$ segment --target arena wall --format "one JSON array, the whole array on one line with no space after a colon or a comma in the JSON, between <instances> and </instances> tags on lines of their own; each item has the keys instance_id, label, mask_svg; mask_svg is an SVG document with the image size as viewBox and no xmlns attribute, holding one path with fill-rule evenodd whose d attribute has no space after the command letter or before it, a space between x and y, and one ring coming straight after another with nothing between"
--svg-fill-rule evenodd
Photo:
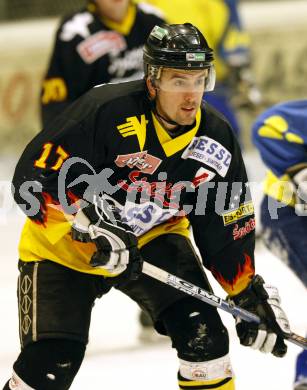
<instances>
[{"instance_id":1,"label":"arena wall","mask_svg":"<svg viewBox=\"0 0 307 390\"><path fill-rule=\"evenodd\" d=\"M45 69L53 42L53 38L58 21L56 18L43 20L0 24L0 50L1 54L0 83L0 136L1 154L10 153L19 153L28 141L40 128L38 105L39 99L39 85ZM307 98L307 42L305 38L307 34L307 26L306 22L307 6L306 1L297 1L293 0L288 2L269 1L257 3L245 3L241 4L242 18L246 28L250 33L252 42L253 64L256 80L268 104L288 99ZM253 116L249 113L242 116L248 128Z\"/></svg>"}]
</instances>

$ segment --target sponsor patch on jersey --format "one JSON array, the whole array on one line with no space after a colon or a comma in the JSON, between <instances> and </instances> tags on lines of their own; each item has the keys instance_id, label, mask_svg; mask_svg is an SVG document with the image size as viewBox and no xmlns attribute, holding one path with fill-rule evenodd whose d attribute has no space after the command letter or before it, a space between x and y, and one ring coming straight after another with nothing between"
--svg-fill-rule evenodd
<instances>
[{"instance_id":1,"label":"sponsor patch on jersey","mask_svg":"<svg viewBox=\"0 0 307 390\"><path fill-rule=\"evenodd\" d=\"M225 177L229 168L232 159L232 155L225 147L215 140L209 137L205 136L199 137L194 137L190 144L184 151L182 155L183 159L191 158L207 165L214 169L220 176Z\"/></svg>"},{"instance_id":2,"label":"sponsor patch on jersey","mask_svg":"<svg viewBox=\"0 0 307 390\"><path fill-rule=\"evenodd\" d=\"M215 176L216 174L205 168L202 167L198 169L195 176L192 181L192 185L195 189L196 188L203 183L212 180Z\"/></svg>"},{"instance_id":3,"label":"sponsor patch on jersey","mask_svg":"<svg viewBox=\"0 0 307 390\"><path fill-rule=\"evenodd\" d=\"M147 153L147 151L133 153L125 155L118 155L114 163L119 167L123 167L127 166L130 168L136 168L144 173L153 174L161 163L162 160L154 156Z\"/></svg>"},{"instance_id":4,"label":"sponsor patch on jersey","mask_svg":"<svg viewBox=\"0 0 307 390\"><path fill-rule=\"evenodd\" d=\"M241 205L236 209L227 212L222 214L223 221L225 226L232 224L241 219L245 217L254 213L254 207L252 202L251 201Z\"/></svg>"},{"instance_id":5,"label":"sponsor patch on jersey","mask_svg":"<svg viewBox=\"0 0 307 390\"><path fill-rule=\"evenodd\" d=\"M164 209L160 207L154 202L148 202L140 204L136 204L132 202L127 201L124 206L120 213L122 221L130 226L134 233L139 236L145 233L150 230L155 226L166 222L178 214L178 209Z\"/></svg>"},{"instance_id":6,"label":"sponsor patch on jersey","mask_svg":"<svg viewBox=\"0 0 307 390\"><path fill-rule=\"evenodd\" d=\"M238 224L235 224L234 228L233 229L233 239L236 240L243 238L245 236L255 229L255 220L254 218L250 218L249 221L245 222L245 224L244 226L240 228Z\"/></svg>"},{"instance_id":7,"label":"sponsor patch on jersey","mask_svg":"<svg viewBox=\"0 0 307 390\"><path fill-rule=\"evenodd\" d=\"M126 49L127 45L125 39L118 33L114 31L101 31L92 35L78 44L77 49L78 52L81 57L86 63L90 64L99 58L109 53L117 53Z\"/></svg>"}]
</instances>

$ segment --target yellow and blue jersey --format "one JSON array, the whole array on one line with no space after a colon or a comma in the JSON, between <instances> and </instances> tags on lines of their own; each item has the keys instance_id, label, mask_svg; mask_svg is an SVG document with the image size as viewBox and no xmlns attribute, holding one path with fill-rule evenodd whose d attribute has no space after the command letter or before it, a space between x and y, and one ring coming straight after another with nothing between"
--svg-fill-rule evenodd
<instances>
[{"instance_id":1,"label":"yellow and blue jersey","mask_svg":"<svg viewBox=\"0 0 307 390\"><path fill-rule=\"evenodd\" d=\"M307 166L307 100L290 101L273 106L257 118L252 129L253 142L258 149L264 162L268 169L264 190L266 194L278 200L290 205L294 205L295 201L293 194L293 190L291 186L289 173L296 171L303 167Z\"/></svg>"}]
</instances>

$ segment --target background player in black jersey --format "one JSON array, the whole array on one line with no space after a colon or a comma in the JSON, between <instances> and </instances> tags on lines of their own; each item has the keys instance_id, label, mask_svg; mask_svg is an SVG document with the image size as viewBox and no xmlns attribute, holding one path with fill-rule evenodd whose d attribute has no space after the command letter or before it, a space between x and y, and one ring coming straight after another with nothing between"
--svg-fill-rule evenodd
<instances>
[{"instance_id":1,"label":"background player in black jersey","mask_svg":"<svg viewBox=\"0 0 307 390\"><path fill-rule=\"evenodd\" d=\"M157 331L170 337L179 359L178 383L180 389L209 389L234 390L234 380L229 355L228 335L216 309L141 273L142 259L206 289L211 289L202 265L211 272L236 304L257 314L260 318L260 325L237 320L237 332L242 344L282 357L287 349L283 339L284 332L289 332L288 321L281 307L277 289L265 284L261 276L254 274L254 214L244 165L238 144L228 123L206 103L201 103L203 94L214 87L213 53L202 34L193 25L188 24L156 26L150 34L144 49L145 79L119 84L109 84L94 88L81 97L51 123L29 143L16 166L13 182L15 200L28 216L19 243L19 289L21 352L14 364L12 377L3 389L28 389L61 390L69 388L82 362L88 339L91 311L95 300L114 286L139 304L151 316ZM197 257L189 239L191 226L201 257ZM147 383L137 384L137 378L130 378L137 388L143 389ZM163 388L159 374L155 373L154 379Z\"/></svg>"},{"instance_id":2,"label":"background player in black jersey","mask_svg":"<svg viewBox=\"0 0 307 390\"><path fill-rule=\"evenodd\" d=\"M60 24L57 31L54 45L47 71L42 84L41 103L41 111L42 121L44 126L71 103L91 88L102 83L127 81L141 78L143 74L142 55L142 48L151 29L157 24L161 24L163 21L158 10L149 5L136 5L130 0L90 0L86 7L71 15L65 17Z\"/></svg>"}]
</instances>

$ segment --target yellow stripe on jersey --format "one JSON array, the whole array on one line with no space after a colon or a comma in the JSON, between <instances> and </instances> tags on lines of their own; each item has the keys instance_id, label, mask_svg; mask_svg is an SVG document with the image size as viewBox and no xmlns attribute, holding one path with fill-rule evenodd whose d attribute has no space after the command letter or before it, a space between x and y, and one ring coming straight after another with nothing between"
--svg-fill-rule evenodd
<instances>
[{"instance_id":1,"label":"yellow stripe on jersey","mask_svg":"<svg viewBox=\"0 0 307 390\"><path fill-rule=\"evenodd\" d=\"M92 267L89 263L92 256L96 249L95 243L83 243L72 240L70 233L71 229L71 223L66 219L72 219L72 216L66 216L59 210L57 210L52 207L48 207L48 220L45 227L35 223L27 217L27 219L22 232L19 245L19 258L26 262L39 261L47 259L77 271L92 274L110 276L108 272L102 269ZM185 217L175 218L155 227L140 237L138 239L140 248L152 240L163 234L178 234L189 238L189 220Z\"/></svg>"},{"instance_id":2,"label":"yellow stripe on jersey","mask_svg":"<svg viewBox=\"0 0 307 390\"><path fill-rule=\"evenodd\" d=\"M283 139L283 134L287 131L289 126L287 122L283 117L276 115L269 117L265 120L264 125L265 126L260 127L258 131L259 135L263 137L275 139Z\"/></svg>"},{"instance_id":3,"label":"yellow stripe on jersey","mask_svg":"<svg viewBox=\"0 0 307 390\"><path fill-rule=\"evenodd\" d=\"M291 143L304 144L304 139L297 134L288 131L289 125L287 121L282 117L278 115L274 115L269 117L264 121L264 125L259 128L258 133L261 136L266 138L277 139L281 140L284 139Z\"/></svg>"},{"instance_id":4,"label":"yellow stripe on jersey","mask_svg":"<svg viewBox=\"0 0 307 390\"><path fill-rule=\"evenodd\" d=\"M180 380L178 381L180 389L185 390L189 389L190 390L196 389L199 390L213 389L222 390L235 390L234 379L232 378L224 378L222 379L213 380L205 381L186 381Z\"/></svg>"},{"instance_id":5,"label":"yellow stripe on jersey","mask_svg":"<svg viewBox=\"0 0 307 390\"><path fill-rule=\"evenodd\" d=\"M161 235L166 234L177 234L188 238L190 237L189 226L190 225L189 220L185 217L176 219L175 221L167 221L166 223L159 225L155 227L138 238L138 247L140 248L149 242Z\"/></svg>"},{"instance_id":6,"label":"yellow stripe on jersey","mask_svg":"<svg viewBox=\"0 0 307 390\"><path fill-rule=\"evenodd\" d=\"M140 118L140 120L135 116L126 118L126 122L117 126L117 128L121 135L124 137L136 135L139 143L140 150L143 151L146 139L146 130L148 121L143 113Z\"/></svg>"},{"instance_id":7,"label":"yellow stripe on jersey","mask_svg":"<svg viewBox=\"0 0 307 390\"><path fill-rule=\"evenodd\" d=\"M134 24L136 16L136 6L130 2L127 13L123 21L119 23L117 23L105 17L101 16L101 19L106 26L111 30L114 30L123 35L128 35L130 32Z\"/></svg>"},{"instance_id":8,"label":"yellow stripe on jersey","mask_svg":"<svg viewBox=\"0 0 307 390\"><path fill-rule=\"evenodd\" d=\"M288 131L285 135L285 139L288 141L293 143L304 144L304 139L300 136L296 134L289 132Z\"/></svg>"},{"instance_id":9,"label":"yellow stripe on jersey","mask_svg":"<svg viewBox=\"0 0 307 390\"><path fill-rule=\"evenodd\" d=\"M167 157L171 156L184 148L188 145L196 134L198 130L200 124L201 118L201 111L199 108L196 115L196 123L194 127L189 131L175 138L171 138L170 136L157 119L155 115L152 113L153 122L155 127L156 133L160 143Z\"/></svg>"},{"instance_id":10,"label":"yellow stripe on jersey","mask_svg":"<svg viewBox=\"0 0 307 390\"><path fill-rule=\"evenodd\" d=\"M264 193L277 200L278 201L290 206L294 207L296 202L295 191L293 184L292 184L288 175L284 175L281 177L277 177L270 169L267 173L266 178L264 184Z\"/></svg>"}]
</instances>

